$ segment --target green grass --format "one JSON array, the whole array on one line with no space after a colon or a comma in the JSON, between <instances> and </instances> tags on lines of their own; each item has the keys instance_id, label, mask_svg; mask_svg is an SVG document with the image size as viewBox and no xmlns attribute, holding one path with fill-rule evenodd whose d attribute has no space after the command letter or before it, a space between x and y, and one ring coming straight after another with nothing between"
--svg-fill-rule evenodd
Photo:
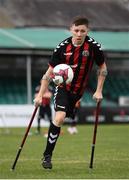
<instances>
[{"instance_id":1,"label":"green grass","mask_svg":"<svg viewBox=\"0 0 129 180\"><path fill-rule=\"evenodd\" d=\"M129 124L123 125L118 124L118 125L98 125L97 137L94 160L94 168L89 170L89 165L93 132L93 125L88 125L78 126L79 133L75 135L69 135L67 131L67 126L63 126L64 134L59 137L56 148L53 155L53 170L47 170L43 169L41 165L41 161L42 153L46 143L46 139L41 135L36 135L28 136L23 149L18 160L15 171L10 171L12 165L14 161L19 145L20 145L26 129L24 128L16 128L10 129L10 134L4 134L5 129L0 129L0 178L3 179L53 179L103 179L105 178L110 179L125 179L129 178ZM35 131L34 127L31 132Z\"/></svg>"}]
</instances>

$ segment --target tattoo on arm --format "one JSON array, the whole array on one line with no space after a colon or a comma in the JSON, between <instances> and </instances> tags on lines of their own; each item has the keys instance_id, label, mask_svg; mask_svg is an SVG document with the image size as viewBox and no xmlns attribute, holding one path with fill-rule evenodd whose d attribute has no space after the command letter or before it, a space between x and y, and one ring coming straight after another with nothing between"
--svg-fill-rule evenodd
<instances>
[{"instance_id":1,"label":"tattoo on arm","mask_svg":"<svg viewBox=\"0 0 129 180\"><path fill-rule=\"evenodd\" d=\"M50 82L51 78L49 77L45 74L44 74L42 78L42 80L48 80L46 81Z\"/></svg>"}]
</instances>

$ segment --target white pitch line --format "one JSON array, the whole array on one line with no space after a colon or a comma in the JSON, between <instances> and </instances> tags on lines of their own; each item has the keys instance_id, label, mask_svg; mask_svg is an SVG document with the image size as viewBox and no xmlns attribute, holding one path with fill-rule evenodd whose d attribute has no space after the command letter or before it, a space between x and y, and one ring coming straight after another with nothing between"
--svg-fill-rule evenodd
<instances>
[{"instance_id":1,"label":"white pitch line","mask_svg":"<svg viewBox=\"0 0 129 180\"><path fill-rule=\"evenodd\" d=\"M29 42L30 41L26 41L26 40L19 37L11 33L10 33L7 31L0 28L0 33L6 35L4 36L8 36L8 37L13 39L17 41L22 44L26 45L32 48L36 47L35 46L34 44Z\"/></svg>"},{"instance_id":2,"label":"white pitch line","mask_svg":"<svg viewBox=\"0 0 129 180\"><path fill-rule=\"evenodd\" d=\"M86 160L70 160L58 159L54 159L53 162L58 164L59 163L64 163L68 164L71 163L75 164L80 163L85 163L88 161ZM34 158L36 159L32 158L34 159L22 158L18 161L24 162L27 161L40 161L40 159ZM1 165L3 162L8 162L13 160L11 159L1 159L0 162ZM113 161L129 161L129 158L125 158L127 159L113 159ZM101 161L110 161L110 159L101 159Z\"/></svg>"},{"instance_id":3,"label":"white pitch line","mask_svg":"<svg viewBox=\"0 0 129 180\"><path fill-rule=\"evenodd\" d=\"M64 161L57 160L53 160L53 163L59 164L63 164L61 163L66 164L72 164L70 163L75 164L86 163L86 161L82 160L84 161L81 161L77 160L79 161L75 160L69 160L71 161L67 160L62 160ZM40 159L22 159L24 158L18 160L21 162L24 162L29 161L27 162L32 161L36 161L40 162ZM11 159L12 160L8 159L3 159L5 160L0 160L0 165L6 162L9 162L13 160Z\"/></svg>"}]
</instances>

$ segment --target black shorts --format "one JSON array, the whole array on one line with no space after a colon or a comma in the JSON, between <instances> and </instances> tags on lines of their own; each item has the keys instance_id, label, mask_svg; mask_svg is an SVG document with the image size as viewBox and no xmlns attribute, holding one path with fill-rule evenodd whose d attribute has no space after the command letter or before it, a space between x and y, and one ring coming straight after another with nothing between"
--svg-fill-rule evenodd
<instances>
[{"instance_id":1,"label":"black shorts","mask_svg":"<svg viewBox=\"0 0 129 180\"><path fill-rule=\"evenodd\" d=\"M56 87L55 89L54 98L54 105L55 111L62 111L66 112L66 117L69 117L74 118L75 114L75 105L77 101L81 98L81 96L74 94L69 91L68 91L64 88L60 87Z\"/></svg>"}]
</instances>

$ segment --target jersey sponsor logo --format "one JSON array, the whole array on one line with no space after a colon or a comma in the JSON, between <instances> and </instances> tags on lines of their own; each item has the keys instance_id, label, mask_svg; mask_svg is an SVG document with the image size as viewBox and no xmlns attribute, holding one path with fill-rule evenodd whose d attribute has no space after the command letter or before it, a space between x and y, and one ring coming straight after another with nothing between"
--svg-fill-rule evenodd
<instances>
[{"instance_id":1,"label":"jersey sponsor logo","mask_svg":"<svg viewBox=\"0 0 129 180\"><path fill-rule=\"evenodd\" d=\"M89 55L89 51L88 50L84 50L82 53L82 55L88 57Z\"/></svg>"},{"instance_id":2,"label":"jersey sponsor logo","mask_svg":"<svg viewBox=\"0 0 129 180\"><path fill-rule=\"evenodd\" d=\"M74 53L70 52L68 53L64 53L65 56L72 55Z\"/></svg>"}]
</instances>

